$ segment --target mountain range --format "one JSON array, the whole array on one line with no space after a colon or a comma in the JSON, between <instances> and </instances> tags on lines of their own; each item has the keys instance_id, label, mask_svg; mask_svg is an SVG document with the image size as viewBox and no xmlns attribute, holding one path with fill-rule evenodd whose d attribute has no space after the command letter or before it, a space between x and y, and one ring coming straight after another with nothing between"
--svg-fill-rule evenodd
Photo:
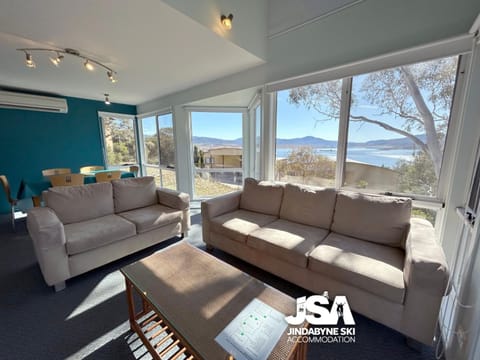
<instances>
[{"instance_id":1,"label":"mountain range","mask_svg":"<svg viewBox=\"0 0 480 360\"><path fill-rule=\"evenodd\" d=\"M277 139L277 148L287 148L305 146L309 146L315 148L337 148L337 141L323 139L311 136L306 136L306 137L287 139ZM413 141L406 137L400 137L402 138L372 140L365 142L350 142L347 144L351 147L360 147L386 149L412 149L414 145ZM193 141L194 145L204 148L226 146L242 146L242 138L230 140L208 137L201 137L193 136ZM425 142L426 137L424 133L420 135L416 135L421 141Z\"/></svg>"}]
</instances>

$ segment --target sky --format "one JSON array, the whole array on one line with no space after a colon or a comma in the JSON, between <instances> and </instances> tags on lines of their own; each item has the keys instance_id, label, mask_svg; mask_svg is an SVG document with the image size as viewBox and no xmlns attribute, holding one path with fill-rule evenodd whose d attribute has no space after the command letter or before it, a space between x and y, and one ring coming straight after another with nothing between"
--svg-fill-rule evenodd
<instances>
[{"instance_id":1,"label":"sky","mask_svg":"<svg viewBox=\"0 0 480 360\"><path fill-rule=\"evenodd\" d=\"M329 120L314 110L309 110L302 105L298 106L288 102L288 90L277 92L277 138L288 139L312 136L329 140L338 140L338 120ZM202 112L192 112L192 135L199 137L210 137L229 140L237 139L242 137L242 113ZM364 142L369 140L399 138L400 135L372 124L351 122L349 126L348 140L352 142ZM379 115L380 110L361 97L360 90L360 80L353 84L353 91L357 93L355 106L351 109L352 113L378 119L383 117ZM156 130L154 117L143 119L144 134L153 134ZM171 114L160 116L160 126L171 126L172 122ZM389 119L391 124L401 128L402 120Z\"/></svg>"}]
</instances>

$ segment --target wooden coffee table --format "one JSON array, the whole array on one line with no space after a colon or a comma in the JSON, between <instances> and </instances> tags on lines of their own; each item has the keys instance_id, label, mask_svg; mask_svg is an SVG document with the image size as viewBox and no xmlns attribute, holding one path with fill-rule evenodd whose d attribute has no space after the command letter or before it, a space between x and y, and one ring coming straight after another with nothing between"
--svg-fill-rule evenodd
<instances>
[{"instance_id":1,"label":"wooden coffee table","mask_svg":"<svg viewBox=\"0 0 480 360\"><path fill-rule=\"evenodd\" d=\"M207 253L190 245L185 242L181 242L121 269L125 279L131 329L136 332L154 359L203 359L208 360L229 359L230 355L215 341L215 337L239 314L241 310L255 298L286 315L294 315L296 311L296 304L294 299L265 284ZM271 353L268 359L293 359L298 360L306 358L306 343L288 342L287 330L285 331ZM140 311L136 312L134 292L138 294L141 301ZM307 327L306 323L301 326Z\"/></svg>"}]
</instances>

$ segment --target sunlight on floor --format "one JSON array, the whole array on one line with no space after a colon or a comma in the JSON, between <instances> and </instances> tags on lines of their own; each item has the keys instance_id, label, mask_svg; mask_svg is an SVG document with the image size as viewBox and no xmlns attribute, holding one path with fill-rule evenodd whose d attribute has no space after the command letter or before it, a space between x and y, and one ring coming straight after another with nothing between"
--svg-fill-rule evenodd
<instances>
[{"instance_id":1,"label":"sunlight on floor","mask_svg":"<svg viewBox=\"0 0 480 360\"><path fill-rule=\"evenodd\" d=\"M105 334L96 339L82 348L75 353L66 358L68 360L82 359L87 357L110 342L120 337L124 334L130 331L130 327L128 319L121 324Z\"/></svg>"},{"instance_id":2,"label":"sunlight on floor","mask_svg":"<svg viewBox=\"0 0 480 360\"><path fill-rule=\"evenodd\" d=\"M115 296L125 291L124 279L122 274L118 271L116 271L104 277L95 287L90 293L73 311L65 320L70 320L83 313L84 312L89 310Z\"/></svg>"}]
</instances>

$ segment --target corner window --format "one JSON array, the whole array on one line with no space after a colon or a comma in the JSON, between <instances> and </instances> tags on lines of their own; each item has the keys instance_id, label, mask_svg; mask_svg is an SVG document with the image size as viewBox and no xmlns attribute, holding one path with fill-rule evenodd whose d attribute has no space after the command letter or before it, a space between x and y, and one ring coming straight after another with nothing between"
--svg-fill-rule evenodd
<instances>
[{"instance_id":1,"label":"corner window","mask_svg":"<svg viewBox=\"0 0 480 360\"><path fill-rule=\"evenodd\" d=\"M176 182L175 161L175 148L173 130L173 121L171 112L164 114L147 117L141 119L141 130L142 135L141 139L143 143L143 167L145 175L154 176L158 186L173 189L177 188Z\"/></svg>"}]
</instances>

